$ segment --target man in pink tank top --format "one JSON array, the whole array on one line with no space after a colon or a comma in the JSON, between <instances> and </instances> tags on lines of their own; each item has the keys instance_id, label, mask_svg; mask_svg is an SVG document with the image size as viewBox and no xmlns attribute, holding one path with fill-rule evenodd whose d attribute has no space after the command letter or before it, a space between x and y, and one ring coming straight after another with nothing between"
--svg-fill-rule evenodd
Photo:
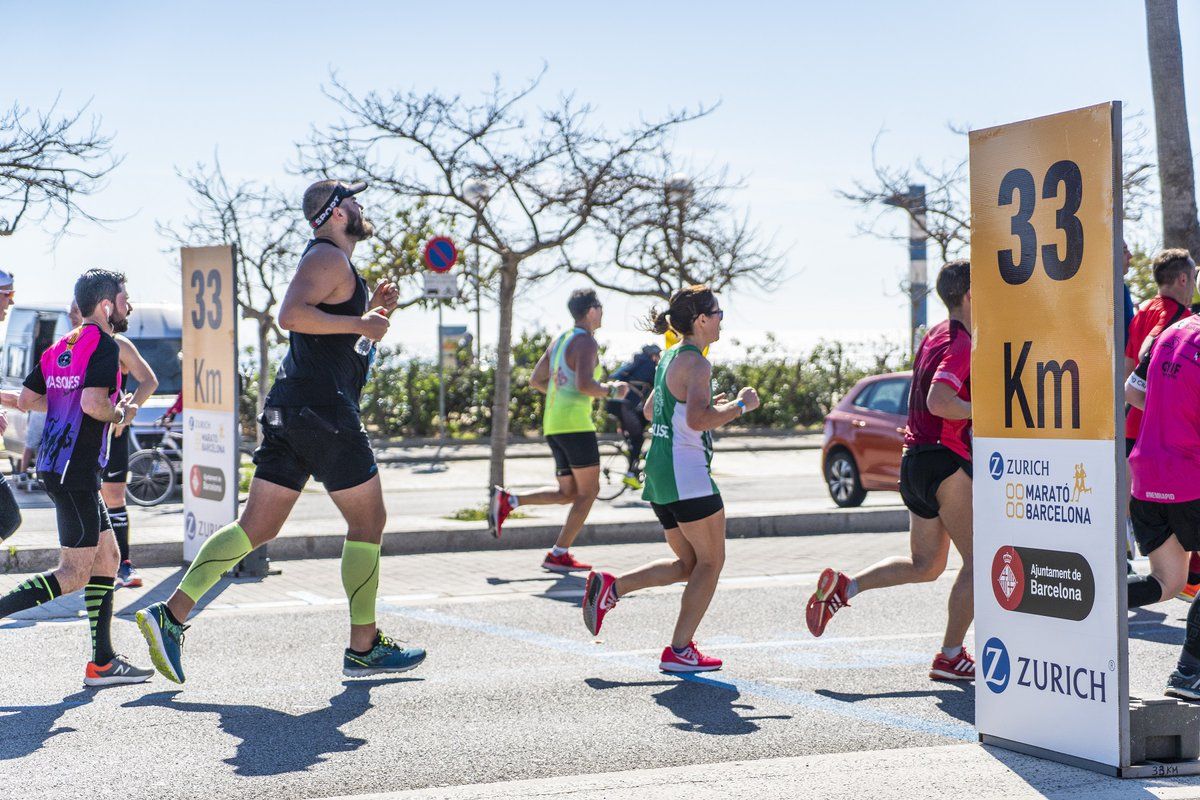
<instances>
[{"instance_id":1,"label":"man in pink tank top","mask_svg":"<svg viewBox=\"0 0 1200 800\"><path fill-rule=\"evenodd\" d=\"M1159 602L1180 592L1187 579L1189 551L1200 550L1200 317L1189 317L1166 329L1126 382L1126 401L1144 411L1139 436L1130 457L1131 493L1130 514L1139 549L1151 560L1151 574L1128 576L1128 603L1131 608ZM1189 610L1186 636L1178 665L1168 680L1166 694L1188 700L1200 700L1200 604L1193 604Z\"/></svg>"}]
</instances>

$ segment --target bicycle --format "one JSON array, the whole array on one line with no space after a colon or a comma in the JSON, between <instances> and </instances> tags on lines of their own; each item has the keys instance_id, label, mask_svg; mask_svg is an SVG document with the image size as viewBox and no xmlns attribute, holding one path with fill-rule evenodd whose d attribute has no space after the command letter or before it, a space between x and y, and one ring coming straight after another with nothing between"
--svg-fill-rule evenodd
<instances>
[{"instance_id":1,"label":"bicycle","mask_svg":"<svg viewBox=\"0 0 1200 800\"><path fill-rule=\"evenodd\" d=\"M173 493L179 482L182 469L183 454L182 449L183 439L182 430L166 427L158 440L152 446L140 449L131 454L129 460L129 477L126 490L127 499L138 506L147 507L155 506L163 502Z\"/></svg>"},{"instance_id":2,"label":"bicycle","mask_svg":"<svg viewBox=\"0 0 1200 800\"><path fill-rule=\"evenodd\" d=\"M631 480L627 474L630 454L629 444L623 439L618 442L609 441L600 443L601 458L600 463L600 488L598 499L609 501L618 497L627 490L641 490L643 477L642 464L640 457L637 465L636 476Z\"/></svg>"}]
</instances>

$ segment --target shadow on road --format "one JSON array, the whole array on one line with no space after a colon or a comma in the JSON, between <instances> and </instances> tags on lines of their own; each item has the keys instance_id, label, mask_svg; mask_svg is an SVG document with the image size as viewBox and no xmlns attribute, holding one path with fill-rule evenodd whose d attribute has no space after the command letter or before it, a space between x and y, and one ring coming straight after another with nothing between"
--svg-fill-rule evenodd
<instances>
[{"instance_id":1,"label":"shadow on road","mask_svg":"<svg viewBox=\"0 0 1200 800\"><path fill-rule=\"evenodd\" d=\"M951 683L945 682L943 688L924 690L902 691L875 693L863 693L841 692L823 689L815 690L816 694L844 703L855 703L867 700L919 698L931 697L936 700L938 708L944 713L970 725L974 725L974 687L972 682Z\"/></svg>"},{"instance_id":2,"label":"shadow on road","mask_svg":"<svg viewBox=\"0 0 1200 800\"><path fill-rule=\"evenodd\" d=\"M511 579L495 577L486 578L488 585L533 584L553 582L541 592L533 596L571 604L578 605L586 586L586 577L581 574L560 574L547 572L537 577Z\"/></svg>"},{"instance_id":3,"label":"shadow on road","mask_svg":"<svg viewBox=\"0 0 1200 800\"><path fill-rule=\"evenodd\" d=\"M1182 645L1185 635L1184 626L1168 624L1168 615L1163 612L1146 608L1138 608L1133 610L1129 618L1129 638Z\"/></svg>"},{"instance_id":4,"label":"shadow on road","mask_svg":"<svg viewBox=\"0 0 1200 800\"><path fill-rule=\"evenodd\" d=\"M740 712L754 710L755 706L736 702L741 694L735 686L706 678L677 680L672 678L652 681L620 682L590 677L584 681L590 687L597 690L640 687L668 687L663 691L652 695L655 701L683 721L671 725L682 731L719 736L733 736L750 734L759 730L758 721L770 719L777 720L791 720L791 715L774 715L744 716Z\"/></svg>"},{"instance_id":5,"label":"shadow on road","mask_svg":"<svg viewBox=\"0 0 1200 800\"><path fill-rule=\"evenodd\" d=\"M346 736L339 728L360 717L373 706L370 699L370 691L378 686L422 680L418 678L391 678L365 681L344 681L343 691L332 698L328 707L297 715L283 711L251 705L187 702L176 699L181 690L154 693L124 704L125 709L156 706L174 711L218 714L221 730L239 740L236 755L224 761L235 768L235 774L243 776L263 776L305 771L335 753L355 751L368 740Z\"/></svg>"},{"instance_id":6,"label":"shadow on road","mask_svg":"<svg viewBox=\"0 0 1200 800\"><path fill-rule=\"evenodd\" d=\"M0 760L19 759L37 752L53 737L60 734L75 732L72 727L55 727L58 721L69 709L90 703L99 689L88 688L75 693L54 704L22 706L0 706L0 729L5 732L0 738Z\"/></svg>"}]
</instances>

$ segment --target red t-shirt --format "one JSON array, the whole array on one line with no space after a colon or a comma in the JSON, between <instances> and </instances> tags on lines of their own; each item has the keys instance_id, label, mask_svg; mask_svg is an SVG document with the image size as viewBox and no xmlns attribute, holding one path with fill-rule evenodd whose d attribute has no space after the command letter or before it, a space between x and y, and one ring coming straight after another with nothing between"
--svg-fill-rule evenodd
<instances>
[{"instance_id":1,"label":"red t-shirt","mask_svg":"<svg viewBox=\"0 0 1200 800\"><path fill-rule=\"evenodd\" d=\"M915 360L910 394L908 422L904 440L906 446L940 444L965 459L971 459L971 419L953 420L941 418L929 411L927 404L928 391L934 382L943 382L955 389L960 400L970 401L970 376L971 342L970 334L964 325L956 320L948 320L931 328L921 343Z\"/></svg>"},{"instance_id":2,"label":"red t-shirt","mask_svg":"<svg viewBox=\"0 0 1200 800\"><path fill-rule=\"evenodd\" d=\"M1192 315L1189 308L1180 304L1173 299L1158 295L1142 305L1130 324L1125 351L1125 355L1136 363L1139 359L1140 350L1147 338L1159 336L1170 324ZM1125 434L1128 439L1137 439L1143 415L1143 410L1131 407L1127 413Z\"/></svg>"}]
</instances>

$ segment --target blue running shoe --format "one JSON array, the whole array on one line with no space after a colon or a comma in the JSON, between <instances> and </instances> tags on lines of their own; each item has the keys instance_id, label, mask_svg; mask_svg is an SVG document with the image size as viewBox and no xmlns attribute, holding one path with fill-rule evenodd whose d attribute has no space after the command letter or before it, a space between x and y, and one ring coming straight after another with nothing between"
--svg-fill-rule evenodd
<instances>
[{"instance_id":1,"label":"blue running shoe","mask_svg":"<svg viewBox=\"0 0 1200 800\"><path fill-rule=\"evenodd\" d=\"M343 674L348 677L363 677L385 673L396 673L408 671L419 665L427 657L424 649L400 647L394 640L378 631L375 641L370 651L365 654L360 654L348 648L344 651Z\"/></svg>"},{"instance_id":2,"label":"blue running shoe","mask_svg":"<svg viewBox=\"0 0 1200 800\"><path fill-rule=\"evenodd\" d=\"M1200 670L1191 669L1182 665L1178 665L1169 677L1164 694L1173 697L1193 702L1200 700Z\"/></svg>"},{"instance_id":3,"label":"blue running shoe","mask_svg":"<svg viewBox=\"0 0 1200 800\"><path fill-rule=\"evenodd\" d=\"M147 643L152 663L161 674L170 681L180 684L184 683L185 678L181 661L181 649L184 639L184 632L188 626L175 623L168 614L165 603L159 602L137 611L135 616L138 627Z\"/></svg>"}]
</instances>

